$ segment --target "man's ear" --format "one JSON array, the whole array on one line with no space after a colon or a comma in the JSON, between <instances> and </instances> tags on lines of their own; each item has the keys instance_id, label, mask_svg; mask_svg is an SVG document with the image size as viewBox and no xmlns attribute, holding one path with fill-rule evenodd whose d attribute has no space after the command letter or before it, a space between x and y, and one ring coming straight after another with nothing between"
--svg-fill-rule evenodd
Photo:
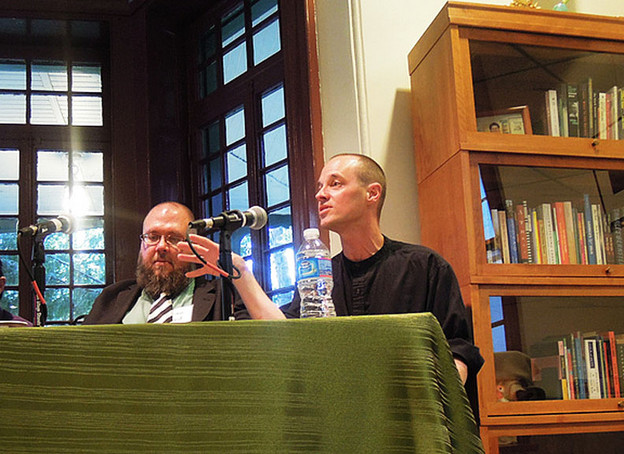
<instances>
[{"instance_id":1,"label":"man's ear","mask_svg":"<svg viewBox=\"0 0 624 454\"><path fill-rule=\"evenodd\" d=\"M381 184L377 183L372 183L368 185L367 190L367 197L368 201L373 202L378 202L381 196Z\"/></svg>"},{"instance_id":2,"label":"man's ear","mask_svg":"<svg viewBox=\"0 0 624 454\"><path fill-rule=\"evenodd\" d=\"M6 284L6 278L5 276L1 276L0 279L0 294L3 291Z\"/></svg>"}]
</instances>

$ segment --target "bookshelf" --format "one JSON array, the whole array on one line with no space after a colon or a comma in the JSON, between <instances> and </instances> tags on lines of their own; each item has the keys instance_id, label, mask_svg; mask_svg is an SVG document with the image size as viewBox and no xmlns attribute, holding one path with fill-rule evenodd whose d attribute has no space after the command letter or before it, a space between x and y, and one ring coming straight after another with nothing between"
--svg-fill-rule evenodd
<instances>
[{"instance_id":1,"label":"bookshelf","mask_svg":"<svg viewBox=\"0 0 624 454\"><path fill-rule=\"evenodd\" d=\"M624 19L619 18L449 1L408 55L411 84L413 121L422 243L440 252L455 267L465 301L472 311L475 340L486 361L478 377L481 434L486 450L491 453L556 452L620 451L624 438L624 240L622 233L624 212Z\"/></svg>"}]
</instances>

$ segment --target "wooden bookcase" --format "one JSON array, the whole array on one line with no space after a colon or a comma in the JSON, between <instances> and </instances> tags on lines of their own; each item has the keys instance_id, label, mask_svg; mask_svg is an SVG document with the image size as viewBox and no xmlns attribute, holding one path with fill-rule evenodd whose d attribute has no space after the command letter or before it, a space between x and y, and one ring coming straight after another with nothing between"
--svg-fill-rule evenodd
<instances>
[{"instance_id":1,"label":"wooden bookcase","mask_svg":"<svg viewBox=\"0 0 624 454\"><path fill-rule=\"evenodd\" d=\"M624 394L604 388L601 398L581 398L587 395L579 364L574 369L572 349L561 358L557 355L560 343L565 347L580 346L578 361L584 365L584 341L594 332L624 334L624 261L617 257L617 208L624 214L624 130L622 130L622 102L619 98L624 87L624 19L514 7L448 2L409 54L410 77L422 242L441 253L455 268L467 306L472 310L475 340L486 362L478 377L481 434L487 452L572 452L571 446L618 453L624 441ZM522 387L530 387L532 400L501 400L503 373L495 371L513 364L503 351L529 362L531 369L521 368ZM531 260L527 260L526 249L521 249L517 264L505 259L502 237L493 234L494 218L538 233L516 236L521 248L532 248ZM555 203L568 202L571 222L549 230L548 209L557 222ZM593 261L587 246L601 230L605 256ZM596 224L585 232L585 200L596 206ZM577 375L576 389L561 384L559 362L566 373ZM554 89L557 101L547 109L547 92ZM531 223L519 222L514 216L529 213ZM491 122L503 127L503 133L489 131ZM511 214L504 211L507 199L511 205ZM559 137L552 122L559 119ZM571 334L580 333L578 345ZM570 241L564 254L564 238ZM505 218L491 210L502 210Z\"/></svg>"}]
</instances>

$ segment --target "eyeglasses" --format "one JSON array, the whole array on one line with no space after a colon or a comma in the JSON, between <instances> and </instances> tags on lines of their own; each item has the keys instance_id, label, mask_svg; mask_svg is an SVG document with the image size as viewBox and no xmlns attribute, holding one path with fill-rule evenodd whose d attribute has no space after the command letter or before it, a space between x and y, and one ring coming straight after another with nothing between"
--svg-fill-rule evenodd
<instances>
[{"instance_id":1,"label":"eyeglasses","mask_svg":"<svg viewBox=\"0 0 624 454\"><path fill-rule=\"evenodd\" d=\"M163 235L156 233L151 232L139 235L140 238L146 246L153 246L157 245L160 241L163 236L167 244L172 247L177 248L179 242L185 241L185 238L178 235L172 234Z\"/></svg>"}]
</instances>

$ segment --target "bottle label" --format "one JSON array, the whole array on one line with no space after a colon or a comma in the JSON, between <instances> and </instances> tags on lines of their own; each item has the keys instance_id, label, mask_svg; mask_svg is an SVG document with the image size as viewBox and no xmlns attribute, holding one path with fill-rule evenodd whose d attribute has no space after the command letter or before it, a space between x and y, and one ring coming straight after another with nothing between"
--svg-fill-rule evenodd
<instances>
[{"instance_id":1,"label":"bottle label","mask_svg":"<svg viewBox=\"0 0 624 454\"><path fill-rule=\"evenodd\" d=\"M322 277L332 277L332 273L331 258L323 258L309 257L298 262L297 271L298 280L309 278Z\"/></svg>"}]
</instances>

